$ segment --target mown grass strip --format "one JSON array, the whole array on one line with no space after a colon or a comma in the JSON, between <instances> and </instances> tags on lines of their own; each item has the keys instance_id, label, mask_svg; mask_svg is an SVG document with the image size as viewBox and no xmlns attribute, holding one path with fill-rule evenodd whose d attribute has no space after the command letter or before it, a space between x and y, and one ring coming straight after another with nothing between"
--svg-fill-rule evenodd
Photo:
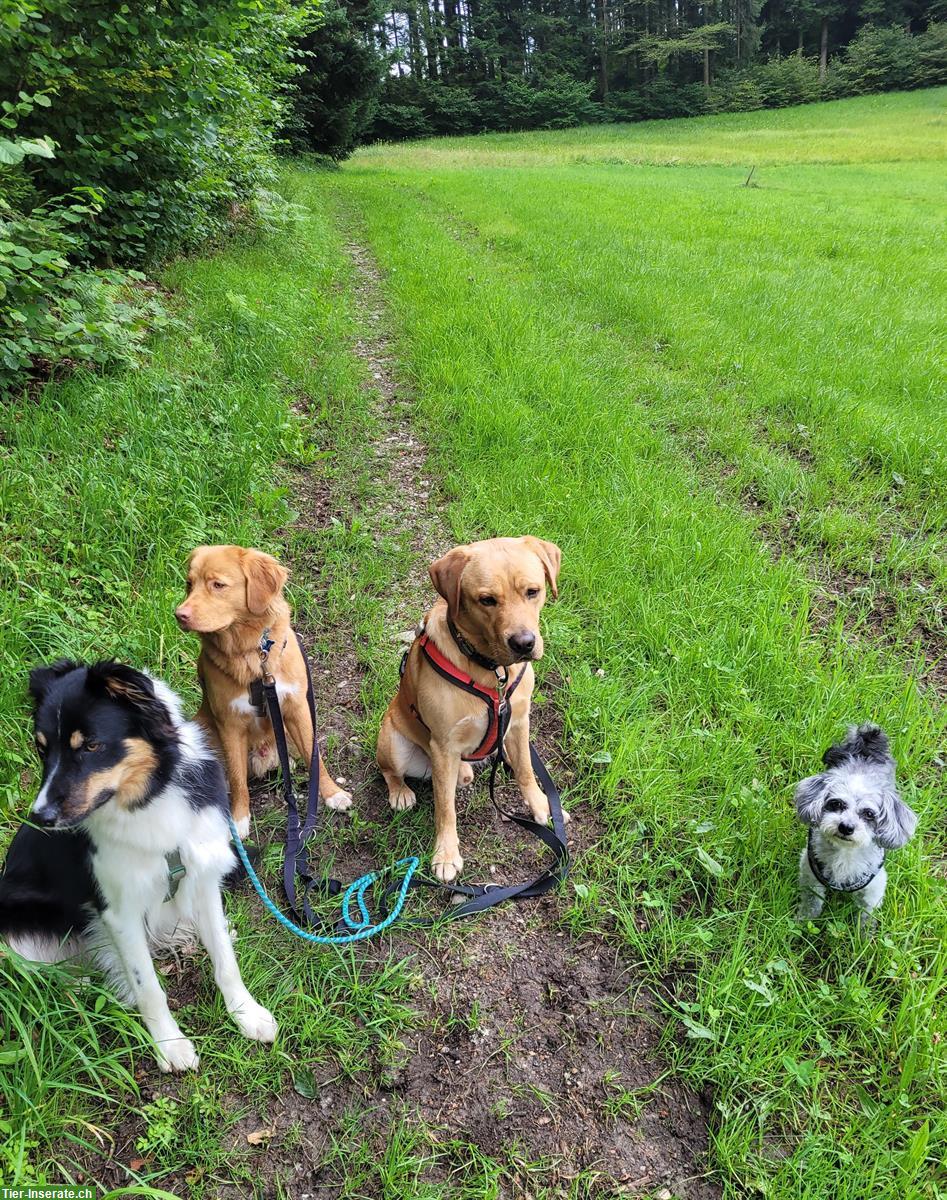
<instances>
[{"instance_id":1,"label":"mown grass strip","mask_svg":"<svg viewBox=\"0 0 947 1200\"><path fill-rule=\"evenodd\" d=\"M926 1186L942 1158L946 1130L943 1083L944 883L935 866L943 852L938 783L945 714L909 677L910 661L848 638L841 618L816 631L809 622L813 587L791 557L774 562L740 509L723 505L653 419L629 369L629 348L590 319L580 323L566 278L586 270L566 224L553 229L543 212L586 201L580 244L598 235L603 259L616 222L596 220L596 195L587 175L559 173L556 194L529 181L430 175L433 150L424 148L423 173L354 168L325 188L360 210L399 329L400 364L417 392L419 415L455 499L450 514L459 540L527 529L557 539L565 550L564 600L549 612L550 658L563 677L570 753L590 768L588 791L610 827L602 855L584 864L574 924L617 934L663 994L669 1018L665 1049L694 1086L715 1084L717 1169L730 1188L852 1200ZM895 739L906 793L922 815L922 838L895 857L882 934L861 943L841 906L818 935L796 930L791 921L799 834L788 805L792 781L814 770L822 750L846 722L871 716L886 725ZM524 252L501 254L450 227L486 209L491 188L519 228ZM680 343L681 371L664 377L663 420L703 389L699 359L688 364ZM687 237L672 179L662 207L664 238ZM853 265L847 279L857 307L875 285ZM602 288L621 278L626 258L618 253ZM919 472L922 441L900 447ZM660 311L664 281L659 273L649 295ZM687 184L698 191L714 180L707 174ZM787 350L766 328L774 356ZM654 204L661 185L643 176ZM851 214L856 231L870 204ZM805 324L805 288L795 298ZM693 307L713 303L705 287Z\"/></svg>"}]
</instances>

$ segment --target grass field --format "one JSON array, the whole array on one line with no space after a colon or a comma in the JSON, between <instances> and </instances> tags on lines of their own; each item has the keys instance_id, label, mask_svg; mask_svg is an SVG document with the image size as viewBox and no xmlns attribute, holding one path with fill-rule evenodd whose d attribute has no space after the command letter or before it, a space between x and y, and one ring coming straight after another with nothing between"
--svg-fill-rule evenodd
<instances>
[{"instance_id":1,"label":"grass field","mask_svg":"<svg viewBox=\"0 0 947 1200\"><path fill-rule=\"evenodd\" d=\"M564 718L561 752L579 773L568 800L577 826L601 826L599 845L580 859L562 919L572 935L606 938L657 1000L664 1056L678 1078L711 1095L709 1174L727 1196L854 1200L947 1195L947 1090L944 1055L947 922L943 794L947 291L943 194L947 88L772 113L365 149L338 173L297 173L288 188L310 215L289 235L170 270L183 321L143 371L107 381L78 377L47 391L29 412L2 412L3 524L0 720L8 749L0 782L12 822L35 784L22 691L26 664L61 653L116 653L161 672L193 699L192 650L170 620L187 548L208 537L286 547L299 560L319 565L296 588L323 656L343 640L367 671L358 736L366 747L396 669L390 646L398 580L424 574L408 528L371 536L375 420L351 346L361 330L343 243L359 240L377 260L397 368L457 540L530 530L559 542L564 554L561 600L548 610L546 695ZM300 1070L330 1068L358 1082L395 1057L416 1000L419 970L400 956L295 955L264 928L243 896L234 904L247 983L273 1006L286 1032L275 1055L247 1054L226 1030L207 974L184 1000L183 1026L199 1034L201 1077L157 1086L135 1029L106 998L62 977L43 1019L50 1036L32 1037L46 1002L35 973L2 957L5 1033L0 1179L64 1178L100 1147L138 1145L136 1177L215 1197L230 1180L245 1194L289 1195L230 1134L300 1088ZM799 835L790 790L849 721L870 718L892 734L906 798L920 813L920 837L895 857L880 932L862 940L844 903L816 929L791 922ZM517 1194L510 1158L440 1141L407 1113L394 1122L384 1155L360 1139L357 1103L326 1150L338 1195L485 1199ZM290 465L315 471L345 504L324 527L296 528ZM589 1174L568 1195L621 1195ZM535 1197L567 1195L534 1172L527 1187ZM398 838L427 837L423 814Z\"/></svg>"}]
</instances>

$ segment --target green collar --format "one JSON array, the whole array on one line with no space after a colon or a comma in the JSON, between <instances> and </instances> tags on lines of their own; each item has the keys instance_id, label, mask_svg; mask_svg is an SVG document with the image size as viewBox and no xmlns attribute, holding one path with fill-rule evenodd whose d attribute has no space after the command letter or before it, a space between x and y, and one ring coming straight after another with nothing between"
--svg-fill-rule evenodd
<instances>
[{"instance_id":1,"label":"green collar","mask_svg":"<svg viewBox=\"0 0 947 1200\"><path fill-rule=\"evenodd\" d=\"M166 894L164 898L165 902L172 900L175 896L182 880L186 874L187 867L183 864L179 850L174 850L166 855L168 881Z\"/></svg>"}]
</instances>

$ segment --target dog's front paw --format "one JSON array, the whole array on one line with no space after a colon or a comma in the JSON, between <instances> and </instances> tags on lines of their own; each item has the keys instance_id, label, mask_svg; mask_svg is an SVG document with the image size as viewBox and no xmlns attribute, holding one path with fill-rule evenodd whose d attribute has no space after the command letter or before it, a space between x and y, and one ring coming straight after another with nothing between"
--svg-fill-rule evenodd
<instances>
[{"instance_id":1,"label":"dog's front paw","mask_svg":"<svg viewBox=\"0 0 947 1200\"><path fill-rule=\"evenodd\" d=\"M529 801L529 806L533 818L538 824L548 825L552 823L552 818L549 803L545 796L541 794L539 798ZM563 824L568 824L571 820L570 814L564 809L562 809Z\"/></svg>"},{"instance_id":2,"label":"dog's front paw","mask_svg":"<svg viewBox=\"0 0 947 1200\"><path fill-rule=\"evenodd\" d=\"M341 789L324 798L325 806L335 811L346 811L351 808L353 802L353 798L351 794Z\"/></svg>"},{"instance_id":3,"label":"dog's front paw","mask_svg":"<svg viewBox=\"0 0 947 1200\"><path fill-rule=\"evenodd\" d=\"M162 1041L157 1044L157 1058L159 1069L164 1072L182 1072L188 1070L196 1070L199 1065L199 1057L192 1042L184 1037L177 1037Z\"/></svg>"},{"instance_id":4,"label":"dog's front paw","mask_svg":"<svg viewBox=\"0 0 947 1200\"><path fill-rule=\"evenodd\" d=\"M234 821L235 826L238 836L243 840L247 838L250 832L250 818L249 815Z\"/></svg>"},{"instance_id":5,"label":"dog's front paw","mask_svg":"<svg viewBox=\"0 0 947 1200\"><path fill-rule=\"evenodd\" d=\"M462 762L458 771L457 787L462 788L470 786L474 780L474 770L470 763Z\"/></svg>"},{"instance_id":6,"label":"dog's front paw","mask_svg":"<svg viewBox=\"0 0 947 1200\"><path fill-rule=\"evenodd\" d=\"M462 872L464 861L460 854L458 845L449 846L436 848L432 857L432 865L435 876L441 883L448 883L452 881Z\"/></svg>"},{"instance_id":7,"label":"dog's front paw","mask_svg":"<svg viewBox=\"0 0 947 1200\"><path fill-rule=\"evenodd\" d=\"M405 811L414 807L416 803L416 796L413 790L404 783L398 790L390 792L388 799L390 807L396 811Z\"/></svg>"},{"instance_id":8,"label":"dog's front paw","mask_svg":"<svg viewBox=\"0 0 947 1200\"><path fill-rule=\"evenodd\" d=\"M234 1019L240 1030L246 1037L265 1043L271 1043L275 1040L278 1030L278 1025L271 1013L266 1009L252 1000L248 1000L237 1010L232 1013Z\"/></svg>"}]
</instances>

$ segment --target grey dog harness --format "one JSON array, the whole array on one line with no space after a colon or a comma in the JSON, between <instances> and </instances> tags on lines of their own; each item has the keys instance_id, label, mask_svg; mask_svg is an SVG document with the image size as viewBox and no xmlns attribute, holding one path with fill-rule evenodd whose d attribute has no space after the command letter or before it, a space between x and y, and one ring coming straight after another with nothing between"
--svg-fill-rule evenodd
<instances>
[{"instance_id":1,"label":"grey dog harness","mask_svg":"<svg viewBox=\"0 0 947 1200\"><path fill-rule=\"evenodd\" d=\"M883 868L885 860L885 852L882 851L881 863L866 877L858 880L855 884L842 885L831 882L826 875L814 852L812 841L812 833L810 829L807 841L807 858L810 869L818 882L824 887L837 892L850 893L861 891L873 881Z\"/></svg>"}]
</instances>

